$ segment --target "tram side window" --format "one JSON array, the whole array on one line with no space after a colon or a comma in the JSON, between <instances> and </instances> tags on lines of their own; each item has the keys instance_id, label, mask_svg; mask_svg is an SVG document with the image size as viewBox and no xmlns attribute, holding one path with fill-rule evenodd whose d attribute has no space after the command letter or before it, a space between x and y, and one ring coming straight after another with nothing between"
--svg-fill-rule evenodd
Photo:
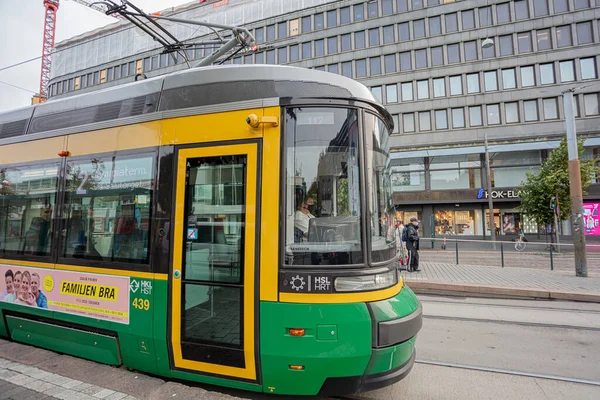
<instances>
[{"instance_id":1,"label":"tram side window","mask_svg":"<svg viewBox=\"0 0 600 400\"><path fill-rule=\"evenodd\" d=\"M391 180L391 169L389 165L389 132L383 121L368 112L365 117L365 134L366 142L367 190L369 201L368 207L371 233L371 246L370 257L372 262L385 262L393 259L396 254L395 207L393 202Z\"/></svg>"},{"instance_id":2,"label":"tram side window","mask_svg":"<svg viewBox=\"0 0 600 400\"><path fill-rule=\"evenodd\" d=\"M62 257L110 262L115 261L127 263L148 263L153 177L153 154L138 155L122 156L118 155L93 158L89 160L71 161L67 164L65 201L66 225L63 234Z\"/></svg>"},{"instance_id":3,"label":"tram side window","mask_svg":"<svg viewBox=\"0 0 600 400\"><path fill-rule=\"evenodd\" d=\"M50 255L52 247L52 234L54 226L54 216L58 177L58 164L46 164L44 165L0 168L0 252L5 255L14 254L44 256Z\"/></svg>"},{"instance_id":4,"label":"tram side window","mask_svg":"<svg viewBox=\"0 0 600 400\"><path fill-rule=\"evenodd\" d=\"M358 113L355 109L333 108L289 108L286 113L286 189L285 260L288 265L338 265L362 263L360 187Z\"/></svg>"}]
</instances>

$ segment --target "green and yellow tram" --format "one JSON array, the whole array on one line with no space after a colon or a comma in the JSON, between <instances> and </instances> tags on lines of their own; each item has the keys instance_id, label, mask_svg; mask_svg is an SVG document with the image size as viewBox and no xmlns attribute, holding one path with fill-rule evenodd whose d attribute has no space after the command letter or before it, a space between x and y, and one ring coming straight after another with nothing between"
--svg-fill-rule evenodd
<instances>
[{"instance_id":1,"label":"green and yellow tram","mask_svg":"<svg viewBox=\"0 0 600 400\"><path fill-rule=\"evenodd\" d=\"M103 363L123 366L166 377L279 394L339 394L368 390L394 383L408 374L415 360L415 340L422 323L421 305L399 275L389 169L389 134L394 126L390 115L363 85L338 75L292 67L231 65L190 70L57 100L0 114L0 273L0 336Z\"/></svg>"}]
</instances>

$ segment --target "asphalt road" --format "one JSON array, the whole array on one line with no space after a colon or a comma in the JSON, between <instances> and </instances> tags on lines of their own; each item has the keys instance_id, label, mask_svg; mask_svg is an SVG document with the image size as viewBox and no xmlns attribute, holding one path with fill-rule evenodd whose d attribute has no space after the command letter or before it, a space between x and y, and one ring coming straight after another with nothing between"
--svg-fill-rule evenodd
<instances>
[{"instance_id":1,"label":"asphalt road","mask_svg":"<svg viewBox=\"0 0 600 400\"><path fill-rule=\"evenodd\" d=\"M424 306L424 325L417 342L417 362L408 377L395 385L343 399L355 398L373 400L425 399L463 400L474 399L600 399L600 304L469 298L449 298L430 296L420 296ZM230 393L255 400L300 399L295 397L242 393ZM591 383L576 383L582 379Z\"/></svg>"}]
</instances>

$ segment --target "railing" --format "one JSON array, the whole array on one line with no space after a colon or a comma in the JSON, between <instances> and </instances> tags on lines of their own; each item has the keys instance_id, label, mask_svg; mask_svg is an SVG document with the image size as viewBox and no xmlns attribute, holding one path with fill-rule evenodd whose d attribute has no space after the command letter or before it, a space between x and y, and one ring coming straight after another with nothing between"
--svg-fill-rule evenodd
<instances>
[{"instance_id":1,"label":"railing","mask_svg":"<svg viewBox=\"0 0 600 400\"><path fill-rule=\"evenodd\" d=\"M558 243L539 242L527 240L523 242L516 239L509 241L498 240L494 242L486 240L443 238L420 238L419 262L432 262L455 263L461 265L515 267L571 271L575 269L574 247L572 243ZM588 271L593 272L600 272L600 244L586 244Z\"/></svg>"}]
</instances>

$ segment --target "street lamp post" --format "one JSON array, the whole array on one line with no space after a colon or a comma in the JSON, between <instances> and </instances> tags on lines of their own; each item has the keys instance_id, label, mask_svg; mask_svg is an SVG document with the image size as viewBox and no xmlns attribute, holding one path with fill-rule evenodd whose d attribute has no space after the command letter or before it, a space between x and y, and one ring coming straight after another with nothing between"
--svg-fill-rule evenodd
<instances>
[{"instance_id":1,"label":"street lamp post","mask_svg":"<svg viewBox=\"0 0 600 400\"><path fill-rule=\"evenodd\" d=\"M488 148L488 144L487 133L484 129L485 156L486 170L487 196L490 216L489 223L491 235L492 245L492 249L496 251L496 236L494 220L494 213L492 193L492 188L490 166L490 162Z\"/></svg>"},{"instance_id":2,"label":"street lamp post","mask_svg":"<svg viewBox=\"0 0 600 400\"><path fill-rule=\"evenodd\" d=\"M568 89L563 94L568 153L568 167L570 186L571 207L572 221L572 232L574 248L576 276L581 277L587 277L587 260L584 230L582 196L582 187L580 165L578 157L578 150L575 125L573 102L573 93L574 89Z\"/></svg>"}]
</instances>

